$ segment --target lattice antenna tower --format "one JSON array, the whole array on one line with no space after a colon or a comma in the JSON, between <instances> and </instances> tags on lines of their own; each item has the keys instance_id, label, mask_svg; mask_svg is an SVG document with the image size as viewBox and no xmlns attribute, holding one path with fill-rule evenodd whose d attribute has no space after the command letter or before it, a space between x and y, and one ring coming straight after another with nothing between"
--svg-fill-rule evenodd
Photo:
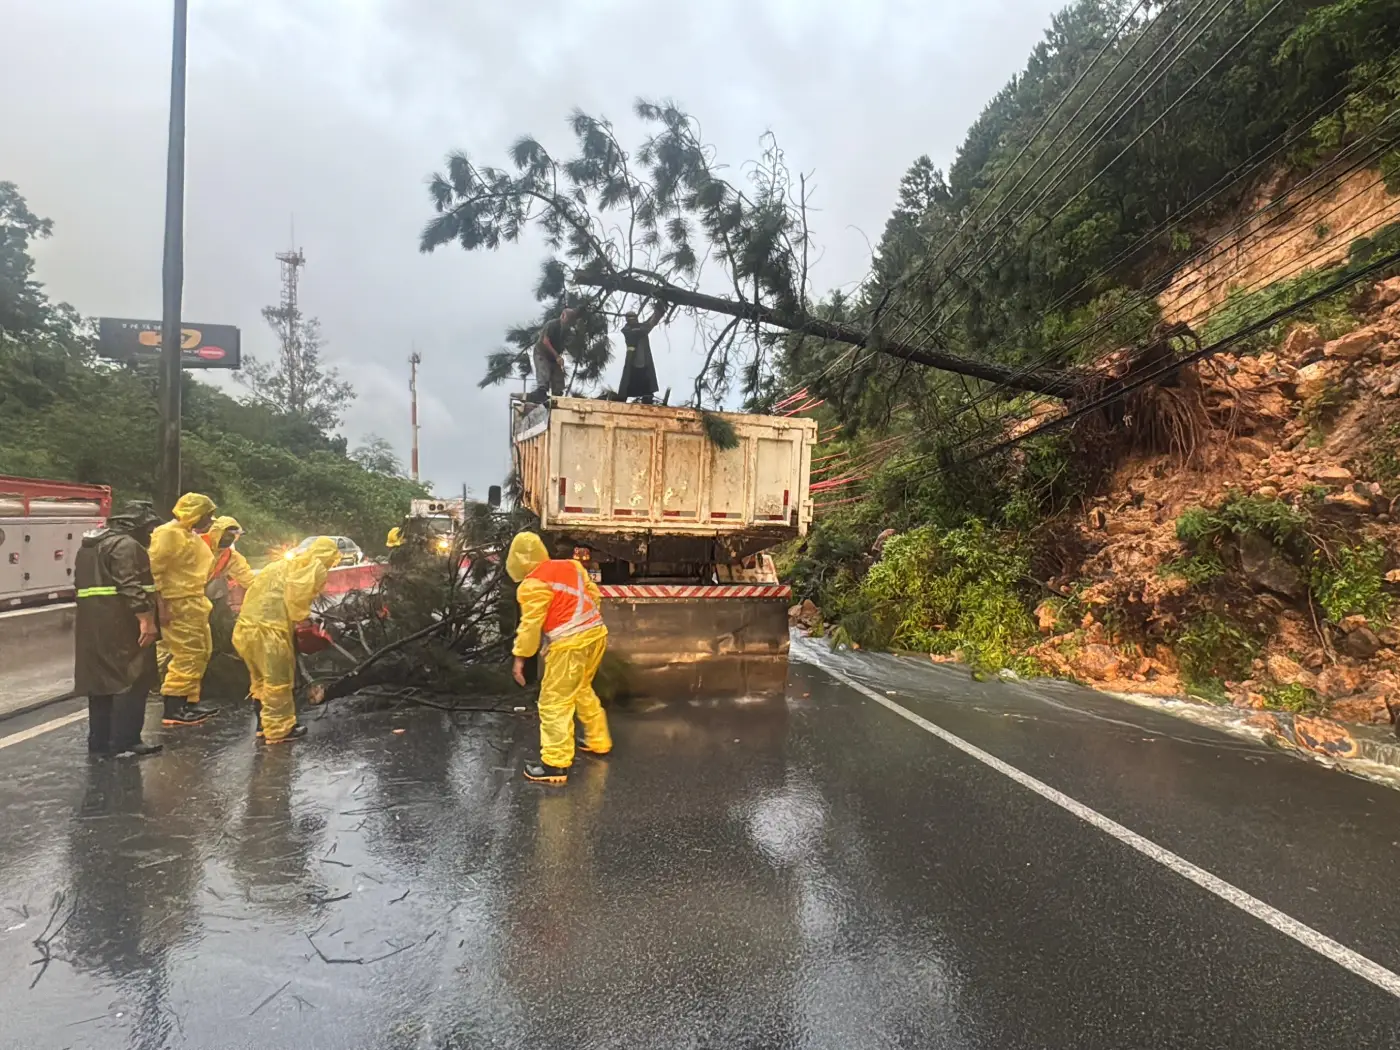
<instances>
[{"instance_id":1,"label":"lattice antenna tower","mask_svg":"<svg viewBox=\"0 0 1400 1050\"><path fill-rule=\"evenodd\" d=\"M289 382L289 398L294 404L298 398L299 379L301 371L301 317L298 304L298 286L300 270L307 263L302 249L294 249L276 254L281 268L281 291L279 307L281 350L284 372Z\"/></svg>"}]
</instances>

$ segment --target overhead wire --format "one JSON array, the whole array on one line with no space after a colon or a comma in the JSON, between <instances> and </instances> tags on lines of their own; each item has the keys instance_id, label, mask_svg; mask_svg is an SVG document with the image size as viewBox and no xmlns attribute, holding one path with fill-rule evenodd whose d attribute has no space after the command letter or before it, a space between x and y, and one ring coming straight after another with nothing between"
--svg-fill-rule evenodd
<instances>
[{"instance_id":1,"label":"overhead wire","mask_svg":"<svg viewBox=\"0 0 1400 1050\"><path fill-rule=\"evenodd\" d=\"M1149 133L1156 127L1232 54L1250 38L1286 0L1274 0L1273 4L1174 99L1168 106L1143 128L1106 164L1082 185L1030 234L1026 241L1033 241L1044 232ZM1224 0L1224 4L1207 25L1202 28L1190 43L1194 44L1223 15L1225 7L1234 0ZM974 270L985 264L1007 236L1005 232L973 266ZM1023 220L1049 198L1043 195L1022 214ZM916 322L916 328L928 335L928 326ZM967 302L965 297L958 309Z\"/></svg>"},{"instance_id":2,"label":"overhead wire","mask_svg":"<svg viewBox=\"0 0 1400 1050\"><path fill-rule=\"evenodd\" d=\"M1010 231L1021 223L1069 177L1085 151L1081 150L1071 162L1061 165L1063 159L1130 85L1137 85L1136 94L1128 100L1128 106L1121 105L1111 118L1096 130L1094 139L1086 145L1090 150L1104 140L1117 124L1146 94L1185 52L1183 48L1168 56L1168 60L1158 61L1157 67L1149 73L1150 80L1144 85L1138 77L1128 76L1060 153L1040 170L1033 183L1014 200L1006 203L1006 212L999 217L994 213L987 225L988 229L962 249L946 269L944 279L927 292L930 297L936 295L957 273L958 265L985 244L988 237L997 236L997 244L1001 243ZM1177 34L1190 34L1192 25L1190 20L1207 0L1197 0L1196 4L1179 23L1174 24L1143 63L1143 68L1157 60L1163 48L1175 47ZM998 220L1006 220L1058 165L1059 170L1054 179L1042 190L1036 200L997 234ZM1099 90L1111 79L1116 71L1146 37L1151 26L1156 24L1155 17L1143 31L1134 39L1099 85ZM1059 139L1058 133L1037 159L1037 164L1030 166L1007 194L1014 193ZM928 319L945 301L931 305L922 324L907 318L926 336L931 336ZM1069 129L1091 99L1086 99L1068 123L1060 129L1060 134ZM928 262L928 268L937 261L953 237ZM1233 0L1217 0L1220 5L1216 18ZM961 225L954 238L963 230ZM1190 41L1193 45L1198 36ZM899 331L907 330L903 325ZM1141 67L1135 72L1142 73Z\"/></svg>"},{"instance_id":3,"label":"overhead wire","mask_svg":"<svg viewBox=\"0 0 1400 1050\"><path fill-rule=\"evenodd\" d=\"M1393 147L1394 142L1384 138L1339 169L1337 163L1350 152L1379 137L1400 114L1398 107L1384 116L1373 128L1345 147L1325 165L1312 172L1299 182L1239 219L1186 259L1171 264L1139 283L1139 290L1085 328L1071 333L1029 359L1011 374L1013 378L1021 378L1038 369L1052 366L1070 350L1112 327L1115 322L1156 296L1154 289L1165 287L1173 273L1185 268L1209 265L1212 251L1224 245L1224 251L1238 251L1239 244L1229 239L1258 218L1274 210L1295 211L1312 199L1331 191L1332 187L1373 162ZM990 387L979 394L965 409L1002 395L1001 387ZM1006 348L1015 335L1030 329L1029 323L991 348L991 356ZM1298 189L1323 176L1329 175L1301 197L1296 196Z\"/></svg>"}]
</instances>

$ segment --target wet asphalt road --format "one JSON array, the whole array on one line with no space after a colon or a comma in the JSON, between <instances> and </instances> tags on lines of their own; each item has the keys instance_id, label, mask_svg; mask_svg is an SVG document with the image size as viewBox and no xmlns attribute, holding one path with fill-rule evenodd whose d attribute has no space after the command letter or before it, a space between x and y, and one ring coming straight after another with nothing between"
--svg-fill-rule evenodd
<instances>
[{"instance_id":1,"label":"wet asphalt road","mask_svg":"<svg viewBox=\"0 0 1400 1050\"><path fill-rule=\"evenodd\" d=\"M79 721L0 752L0 1047L762 1048L1011 1047L1400 1047L1400 1000L1098 830L808 664L793 665L786 704L666 707L614 716L615 756L582 762L564 790L523 783L516 772L535 731L526 717L378 708L334 706L301 743L259 749L243 711L182 734L155 760L88 762ZM882 656L823 660L913 711L1392 970L1400 970L1400 793L1071 687L970 683L965 673Z\"/></svg>"}]
</instances>

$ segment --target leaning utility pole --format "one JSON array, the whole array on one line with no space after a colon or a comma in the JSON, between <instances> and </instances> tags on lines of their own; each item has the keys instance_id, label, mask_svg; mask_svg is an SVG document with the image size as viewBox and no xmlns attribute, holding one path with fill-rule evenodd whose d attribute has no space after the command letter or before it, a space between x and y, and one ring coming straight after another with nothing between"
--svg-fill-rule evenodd
<instances>
[{"instance_id":1,"label":"leaning utility pole","mask_svg":"<svg viewBox=\"0 0 1400 1050\"><path fill-rule=\"evenodd\" d=\"M183 246L186 48L187 36L187 0L174 0L168 142L162 297L161 355L159 372L160 448L159 476L155 488L158 512L168 513L178 499L181 489L181 391Z\"/></svg>"},{"instance_id":2,"label":"leaning utility pole","mask_svg":"<svg viewBox=\"0 0 1400 1050\"><path fill-rule=\"evenodd\" d=\"M414 349L409 359L411 370L410 382L412 443L411 448L411 477L414 482L419 482L419 435L417 375L418 366L422 361L421 355Z\"/></svg>"}]
</instances>

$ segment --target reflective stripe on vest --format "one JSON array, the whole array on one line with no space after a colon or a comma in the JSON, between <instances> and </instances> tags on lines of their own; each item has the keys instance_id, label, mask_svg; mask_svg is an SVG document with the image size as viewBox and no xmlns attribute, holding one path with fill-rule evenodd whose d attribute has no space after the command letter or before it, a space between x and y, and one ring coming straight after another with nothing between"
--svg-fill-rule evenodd
<instances>
[{"instance_id":1,"label":"reflective stripe on vest","mask_svg":"<svg viewBox=\"0 0 1400 1050\"><path fill-rule=\"evenodd\" d=\"M561 623L551 626L547 615L544 631L545 638L552 643L602 625L603 621L600 612L589 595L584 584L585 577L583 567L577 562L567 562L574 568L576 575L575 585L559 580L552 580L530 574L549 585L556 595L568 595L574 598L574 608L571 616ZM546 562L542 568L560 562ZM555 611L552 604L550 612Z\"/></svg>"},{"instance_id":2,"label":"reflective stripe on vest","mask_svg":"<svg viewBox=\"0 0 1400 1050\"><path fill-rule=\"evenodd\" d=\"M95 587L81 588L76 591L76 596L78 599L102 596L116 596L118 592L116 586L93 586Z\"/></svg>"}]
</instances>

